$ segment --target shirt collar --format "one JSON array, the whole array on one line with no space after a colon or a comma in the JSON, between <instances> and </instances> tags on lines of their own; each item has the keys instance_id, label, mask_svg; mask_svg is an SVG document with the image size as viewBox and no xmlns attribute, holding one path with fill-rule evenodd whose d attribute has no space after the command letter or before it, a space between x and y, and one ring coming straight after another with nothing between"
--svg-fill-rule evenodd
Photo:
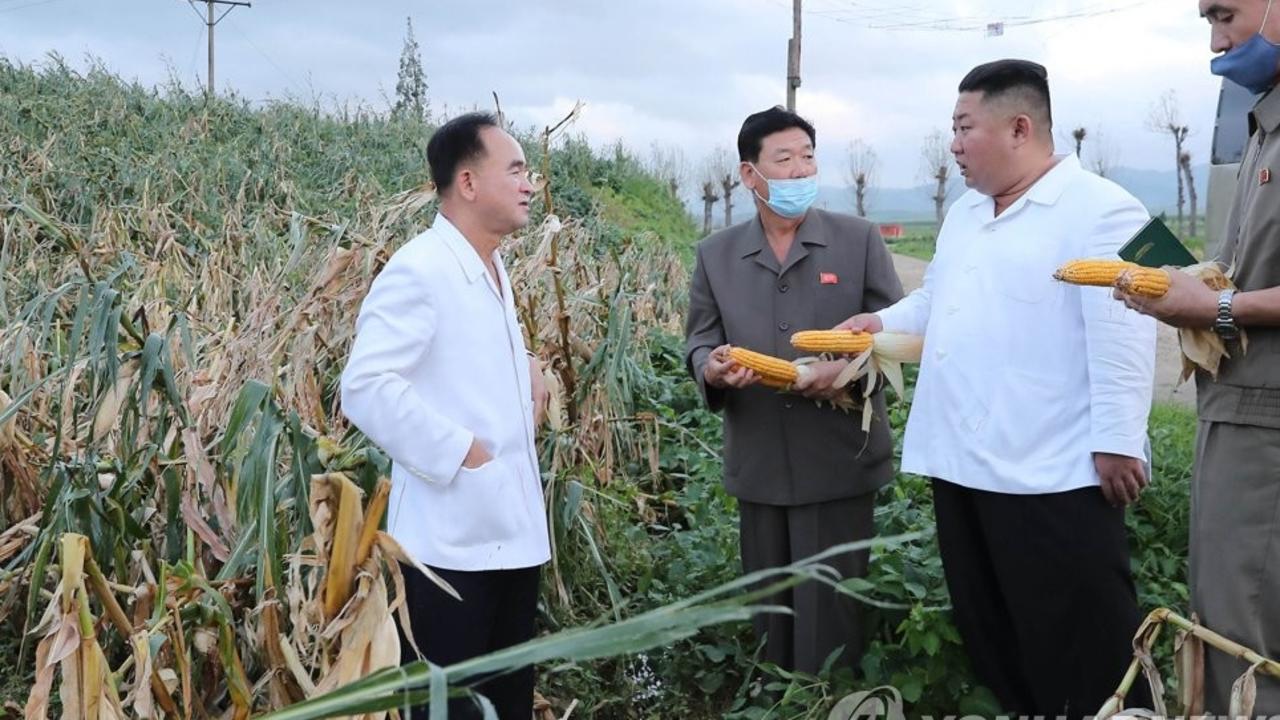
<instances>
[{"instance_id":1,"label":"shirt collar","mask_svg":"<svg viewBox=\"0 0 1280 720\"><path fill-rule=\"evenodd\" d=\"M1054 166L1034 183L1014 205L1024 202L1033 202L1043 205L1054 205L1077 174L1083 171L1076 154L1070 153L1058 157ZM991 197L977 192L973 192L968 201L969 207L976 207L982 204L993 202Z\"/></svg>"},{"instance_id":2,"label":"shirt collar","mask_svg":"<svg viewBox=\"0 0 1280 720\"><path fill-rule=\"evenodd\" d=\"M1257 102L1249 115L1250 129L1251 133L1255 131L1260 127L1268 133L1276 132L1280 127L1280 89L1280 85L1270 91Z\"/></svg>"},{"instance_id":3,"label":"shirt collar","mask_svg":"<svg viewBox=\"0 0 1280 720\"><path fill-rule=\"evenodd\" d=\"M822 224L815 210L810 209L797 229L795 241L803 245L813 245L828 246ZM743 247L742 257L746 258L768 249L768 243L759 215L747 225L747 237Z\"/></svg>"},{"instance_id":4,"label":"shirt collar","mask_svg":"<svg viewBox=\"0 0 1280 720\"><path fill-rule=\"evenodd\" d=\"M482 276L486 271L485 265L479 254L470 243L442 212L438 212L431 229L437 233L453 253L469 283L473 282Z\"/></svg>"}]
</instances>

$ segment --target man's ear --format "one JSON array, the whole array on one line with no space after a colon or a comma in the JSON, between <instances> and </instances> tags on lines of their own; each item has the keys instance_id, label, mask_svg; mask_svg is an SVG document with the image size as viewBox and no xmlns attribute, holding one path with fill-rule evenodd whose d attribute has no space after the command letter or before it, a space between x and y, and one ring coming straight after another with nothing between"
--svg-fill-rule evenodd
<instances>
[{"instance_id":1,"label":"man's ear","mask_svg":"<svg viewBox=\"0 0 1280 720\"><path fill-rule=\"evenodd\" d=\"M1012 130L1015 143L1018 145L1024 144L1032 139L1035 128L1031 118L1026 114L1020 113L1013 118L1012 123Z\"/></svg>"},{"instance_id":2,"label":"man's ear","mask_svg":"<svg viewBox=\"0 0 1280 720\"><path fill-rule=\"evenodd\" d=\"M752 167L750 163L743 161L739 163L739 170L741 182L743 186L751 190L756 190L755 183L760 182L759 175Z\"/></svg>"},{"instance_id":3,"label":"man's ear","mask_svg":"<svg viewBox=\"0 0 1280 720\"><path fill-rule=\"evenodd\" d=\"M455 191L459 197L468 201L474 200L477 194L476 181L476 177L473 171L469 168L462 168L457 173L453 185Z\"/></svg>"}]
</instances>

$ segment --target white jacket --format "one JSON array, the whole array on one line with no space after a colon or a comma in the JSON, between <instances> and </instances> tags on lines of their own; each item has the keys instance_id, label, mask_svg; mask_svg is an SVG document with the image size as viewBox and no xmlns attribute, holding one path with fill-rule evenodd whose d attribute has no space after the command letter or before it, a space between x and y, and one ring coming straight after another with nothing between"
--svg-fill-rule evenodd
<instances>
[{"instance_id":1,"label":"white jacket","mask_svg":"<svg viewBox=\"0 0 1280 720\"><path fill-rule=\"evenodd\" d=\"M432 227L399 249L374 281L358 315L356 337L340 383L344 415L390 455L393 465L387 528L411 556L430 567L467 571L522 568L543 564L551 555L535 444L528 359L508 277L497 251L493 259L501 281L500 293L473 247L441 213ZM475 436L495 459L474 470L460 467Z\"/></svg>"},{"instance_id":2,"label":"white jacket","mask_svg":"<svg viewBox=\"0 0 1280 720\"><path fill-rule=\"evenodd\" d=\"M1099 451L1143 459L1153 392L1156 337L1155 320L1129 310L1105 288L1068 286L1051 278L1065 261L1082 258L1117 258L1117 251L1149 218L1144 206L1118 185L1082 169L1075 155L1067 155L997 218L992 199L971 189L950 208L938 237L936 251L921 288L879 314L885 330L925 335L924 353L903 443L902 470L977 489L1012 494L1056 493L1099 484L1092 454Z\"/></svg>"}]
</instances>

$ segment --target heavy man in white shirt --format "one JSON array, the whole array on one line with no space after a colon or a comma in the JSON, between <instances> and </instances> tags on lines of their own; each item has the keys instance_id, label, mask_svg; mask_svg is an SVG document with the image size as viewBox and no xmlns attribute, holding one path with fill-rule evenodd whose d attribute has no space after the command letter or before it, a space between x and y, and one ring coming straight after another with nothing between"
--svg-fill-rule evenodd
<instances>
[{"instance_id":1,"label":"heavy man in white shirt","mask_svg":"<svg viewBox=\"0 0 1280 720\"><path fill-rule=\"evenodd\" d=\"M458 602L412 567L405 570L412 634L427 660L442 667L532 639L541 565L551 556L533 431L545 407L546 395L536 359L527 354L513 299L514 293L499 252L501 238L527 225L532 188L521 147L490 114L472 113L451 120L437 130L427 145L428 163L441 200L433 227L400 247L374 281L359 313L356 337L341 382L343 413L394 460L387 528L412 557L440 574L462 597ZM501 718L527 720L532 712L533 668L484 680L474 689L492 702ZM450 717L481 717L474 702L461 699L450 704ZM417 656L402 636L402 657L407 663Z\"/></svg>"},{"instance_id":2,"label":"heavy man in white shirt","mask_svg":"<svg viewBox=\"0 0 1280 720\"><path fill-rule=\"evenodd\" d=\"M1072 258L1109 258L1149 217L1142 205L1119 186L1082 169L1075 155L1054 156L1047 72L1028 61L1003 60L976 67L960 82L951 149L970 190L949 209L921 288L879 313L853 316L842 327L924 334L924 354L903 443L902 471L932 477L938 539L957 624L978 679L995 693L1006 711L1028 715L1080 717L1096 712L1121 680L1131 653L1130 641L1141 620L1130 570L1123 506L1135 501L1146 483L1143 460L1154 373L1155 323L1111 300L1107 289L1071 287L1051 279L1055 268ZM1145 686L1129 699L1145 703Z\"/></svg>"}]
</instances>

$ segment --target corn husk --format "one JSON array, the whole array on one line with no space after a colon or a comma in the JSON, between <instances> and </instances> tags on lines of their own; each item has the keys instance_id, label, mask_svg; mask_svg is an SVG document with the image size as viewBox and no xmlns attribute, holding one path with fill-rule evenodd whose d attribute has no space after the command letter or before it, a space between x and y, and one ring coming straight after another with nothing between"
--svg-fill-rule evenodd
<instances>
[{"instance_id":1,"label":"corn husk","mask_svg":"<svg viewBox=\"0 0 1280 720\"><path fill-rule=\"evenodd\" d=\"M864 378L871 378L865 383L862 406L862 431L869 431L873 417L873 407L869 400L878 383L878 378L883 377L900 397L905 393L905 384L902 364L907 363L919 363L922 356L924 340L922 336L898 333L882 332L876 334L872 347L855 357L834 382L835 387L846 387Z\"/></svg>"},{"instance_id":2,"label":"corn husk","mask_svg":"<svg viewBox=\"0 0 1280 720\"><path fill-rule=\"evenodd\" d=\"M1179 382L1184 382L1192 376L1198 368L1205 370L1216 380L1222 358L1230 356L1224 342L1211 328L1181 328L1178 333L1180 346L1183 357L1183 367ZM1219 265L1213 262L1206 262L1184 268L1181 271L1200 279L1212 290L1219 291L1235 287L1229 276L1229 271L1225 274ZM1247 334L1241 329L1239 341L1242 353L1247 351Z\"/></svg>"}]
</instances>

